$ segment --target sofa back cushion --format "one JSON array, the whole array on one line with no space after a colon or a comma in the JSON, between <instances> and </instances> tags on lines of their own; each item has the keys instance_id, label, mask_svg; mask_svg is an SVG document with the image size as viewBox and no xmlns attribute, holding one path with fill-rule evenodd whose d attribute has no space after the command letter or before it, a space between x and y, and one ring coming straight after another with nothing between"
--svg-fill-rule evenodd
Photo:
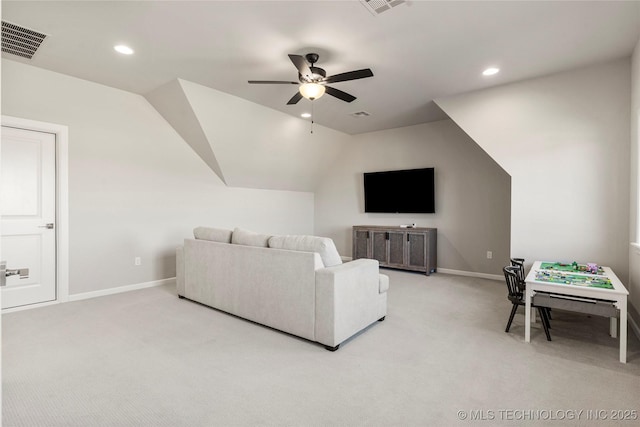
<instances>
[{"instance_id":1,"label":"sofa back cushion","mask_svg":"<svg viewBox=\"0 0 640 427\"><path fill-rule=\"evenodd\" d=\"M297 235L288 235L284 236L274 236L269 239L269 248L291 250L307 252L315 252L319 254L323 262L325 267L329 267L342 264L342 260L338 252L332 239L324 237Z\"/></svg>"},{"instance_id":2,"label":"sofa back cushion","mask_svg":"<svg viewBox=\"0 0 640 427\"><path fill-rule=\"evenodd\" d=\"M239 228L235 228L232 235L231 243L240 245L251 246L264 247L268 247L268 242L271 235L261 234L251 231Z\"/></svg>"},{"instance_id":3,"label":"sofa back cushion","mask_svg":"<svg viewBox=\"0 0 640 427\"><path fill-rule=\"evenodd\" d=\"M232 237L232 231L230 230L199 226L201 227L196 227L193 231L195 239L208 240L223 243L231 243Z\"/></svg>"}]
</instances>

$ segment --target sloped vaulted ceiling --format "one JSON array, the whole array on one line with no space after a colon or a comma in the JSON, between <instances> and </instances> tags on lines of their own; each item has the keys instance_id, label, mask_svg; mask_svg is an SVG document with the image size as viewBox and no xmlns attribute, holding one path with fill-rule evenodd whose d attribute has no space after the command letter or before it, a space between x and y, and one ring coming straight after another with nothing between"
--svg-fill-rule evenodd
<instances>
[{"instance_id":1,"label":"sloped vaulted ceiling","mask_svg":"<svg viewBox=\"0 0 640 427\"><path fill-rule=\"evenodd\" d=\"M229 186L294 191L313 191L323 172L338 155L342 145L348 140L349 135L315 124L312 135L309 122L213 89L181 79L176 79L147 94L146 98L174 128L211 169Z\"/></svg>"},{"instance_id":2,"label":"sloped vaulted ceiling","mask_svg":"<svg viewBox=\"0 0 640 427\"><path fill-rule=\"evenodd\" d=\"M146 98L154 107L173 127L210 168L218 175L223 182L226 182L223 173L217 160L188 99L187 99L179 80L176 79L147 94Z\"/></svg>"}]
</instances>

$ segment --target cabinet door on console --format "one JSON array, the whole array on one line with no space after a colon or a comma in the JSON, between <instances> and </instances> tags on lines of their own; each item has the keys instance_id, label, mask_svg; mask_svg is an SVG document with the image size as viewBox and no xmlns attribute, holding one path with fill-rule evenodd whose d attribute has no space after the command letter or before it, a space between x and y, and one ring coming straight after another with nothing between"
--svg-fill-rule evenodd
<instances>
[{"instance_id":1,"label":"cabinet door on console","mask_svg":"<svg viewBox=\"0 0 640 427\"><path fill-rule=\"evenodd\" d=\"M388 259L387 244L387 232L381 231L373 231L372 234L372 258L378 260L382 264L386 264Z\"/></svg>"},{"instance_id":2,"label":"cabinet door on console","mask_svg":"<svg viewBox=\"0 0 640 427\"><path fill-rule=\"evenodd\" d=\"M426 241L426 233L415 233L407 232L408 246L408 252L407 263L409 267L421 267L426 268L427 264Z\"/></svg>"},{"instance_id":3,"label":"cabinet door on console","mask_svg":"<svg viewBox=\"0 0 640 427\"><path fill-rule=\"evenodd\" d=\"M389 255L388 264L391 266L401 266L405 265L405 232L388 232L389 248Z\"/></svg>"},{"instance_id":4,"label":"cabinet door on console","mask_svg":"<svg viewBox=\"0 0 640 427\"><path fill-rule=\"evenodd\" d=\"M353 246L353 259L369 258L369 231L365 230L354 230L354 234L353 239L354 239Z\"/></svg>"}]
</instances>

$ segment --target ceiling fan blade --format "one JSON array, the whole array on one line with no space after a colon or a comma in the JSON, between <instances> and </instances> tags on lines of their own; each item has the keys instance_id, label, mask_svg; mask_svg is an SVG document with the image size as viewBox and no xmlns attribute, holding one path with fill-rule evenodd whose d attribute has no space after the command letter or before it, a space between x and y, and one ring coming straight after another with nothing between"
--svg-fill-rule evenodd
<instances>
[{"instance_id":1,"label":"ceiling fan blade","mask_svg":"<svg viewBox=\"0 0 640 427\"><path fill-rule=\"evenodd\" d=\"M287 105L292 105L296 104L302 99L302 95L300 92L296 92L296 93L287 103Z\"/></svg>"},{"instance_id":2,"label":"ceiling fan blade","mask_svg":"<svg viewBox=\"0 0 640 427\"><path fill-rule=\"evenodd\" d=\"M307 62L303 56L298 55L288 54L289 58L297 69L300 75L308 79L312 79L313 77L312 73Z\"/></svg>"},{"instance_id":3,"label":"ceiling fan blade","mask_svg":"<svg viewBox=\"0 0 640 427\"><path fill-rule=\"evenodd\" d=\"M343 91L333 88L334 87L325 86L326 92L328 94L344 101L349 103L353 101L357 98Z\"/></svg>"},{"instance_id":4,"label":"ceiling fan blade","mask_svg":"<svg viewBox=\"0 0 640 427\"><path fill-rule=\"evenodd\" d=\"M248 83L251 84L291 84L298 85L301 84L297 82L281 81L263 81L249 80Z\"/></svg>"},{"instance_id":5,"label":"ceiling fan blade","mask_svg":"<svg viewBox=\"0 0 640 427\"><path fill-rule=\"evenodd\" d=\"M353 71L347 72L326 77L323 81L326 83L334 83L339 82L359 79L371 77L373 76L373 72L369 68Z\"/></svg>"}]
</instances>

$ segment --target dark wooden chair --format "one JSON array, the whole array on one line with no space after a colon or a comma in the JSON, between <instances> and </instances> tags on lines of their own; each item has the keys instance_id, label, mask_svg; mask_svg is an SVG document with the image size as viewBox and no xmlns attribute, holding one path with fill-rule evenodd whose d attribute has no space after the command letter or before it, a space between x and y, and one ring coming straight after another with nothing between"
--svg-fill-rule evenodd
<instances>
[{"instance_id":1,"label":"dark wooden chair","mask_svg":"<svg viewBox=\"0 0 640 427\"><path fill-rule=\"evenodd\" d=\"M508 266L503 268L503 270L508 290L508 298L513 304L509 319L505 331L508 333L518 307L526 305L524 297L525 295L524 281L519 280L519 266ZM537 308L548 341L551 341L549 330L550 324L545 307L531 306Z\"/></svg>"},{"instance_id":2,"label":"dark wooden chair","mask_svg":"<svg viewBox=\"0 0 640 427\"><path fill-rule=\"evenodd\" d=\"M521 282L521 286L523 293L526 289L526 283L525 279L526 277L524 265L525 259L521 258L510 258L511 266L519 267L518 274L518 278ZM551 308L544 307L548 319L550 320L552 319L551 314ZM549 329L551 329L550 322L548 325Z\"/></svg>"},{"instance_id":3,"label":"dark wooden chair","mask_svg":"<svg viewBox=\"0 0 640 427\"><path fill-rule=\"evenodd\" d=\"M525 283L525 278L526 278L524 265L525 259L521 258L511 258L510 260L511 266L519 267L518 275L519 281L520 279L523 284Z\"/></svg>"}]
</instances>

